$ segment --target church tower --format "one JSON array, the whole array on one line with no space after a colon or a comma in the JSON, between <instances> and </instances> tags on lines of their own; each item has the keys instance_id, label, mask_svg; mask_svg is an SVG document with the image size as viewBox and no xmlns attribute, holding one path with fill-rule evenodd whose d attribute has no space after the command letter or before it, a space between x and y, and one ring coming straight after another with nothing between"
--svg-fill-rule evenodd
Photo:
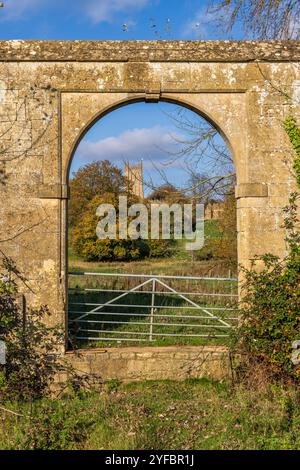
<instances>
[{"instance_id":1,"label":"church tower","mask_svg":"<svg viewBox=\"0 0 300 470\"><path fill-rule=\"evenodd\" d=\"M141 161L137 164L139 165L132 166L128 163L130 162L125 163L125 176L131 184L132 188L132 193L141 199L144 199L143 178L143 172L142 161Z\"/></svg>"}]
</instances>

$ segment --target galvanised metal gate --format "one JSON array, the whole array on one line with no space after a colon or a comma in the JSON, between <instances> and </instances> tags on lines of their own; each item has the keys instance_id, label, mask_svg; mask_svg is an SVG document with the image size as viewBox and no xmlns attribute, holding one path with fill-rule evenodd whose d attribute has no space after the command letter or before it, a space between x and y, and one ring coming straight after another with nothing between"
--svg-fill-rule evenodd
<instances>
[{"instance_id":1,"label":"galvanised metal gate","mask_svg":"<svg viewBox=\"0 0 300 470\"><path fill-rule=\"evenodd\" d=\"M237 309L237 279L229 278L136 274L70 272L69 277L70 281L69 294L69 329L71 342L96 342L125 343L138 342L151 343L155 342L160 344L182 342L186 344L196 344L200 338L215 339L228 337L230 329L236 325L238 320ZM179 288L180 283L186 288Z\"/></svg>"}]
</instances>

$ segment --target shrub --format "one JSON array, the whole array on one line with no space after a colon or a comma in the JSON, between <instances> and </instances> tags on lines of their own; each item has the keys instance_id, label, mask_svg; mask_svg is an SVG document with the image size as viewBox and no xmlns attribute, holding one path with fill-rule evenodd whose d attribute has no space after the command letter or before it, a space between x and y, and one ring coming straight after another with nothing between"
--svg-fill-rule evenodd
<instances>
[{"instance_id":1,"label":"shrub","mask_svg":"<svg viewBox=\"0 0 300 470\"><path fill-rule=\"evenodd\" d=\"M225 259L230 260L233 264L237 265L237 221L236 212L237 214L236 201L235 196L233 192L229 192L224 199L223 210L220 217L219 224L219 228L221 235L215 242L215 248L214 252L216 257Z\"/></svg>"},{"instance_id":2,"label":"shrub","mask_svg":"<svg viewBox=\"0 0 300 470\"><path fill-rule=\"evenodd\" d=\"M196 260L201 261L207 261L212 259L213 257L214 259L214 246L213 242L209 240L209 241L205 243L204 247L200 250L196 251L196 257L195 255Z\"/></svg>"},{"instance_id":3,"label":"shrub","mask_svg":"<svg viewBox=\"0 0 300 470\"><path fill-rule=\"evenodd\" d=\"M149 239L147 242L149 249L149 257L153 258L166 257L170 256L173 252L173 251L176 246L176 242L173 240Z\"/></svg>"},{"instance_id":4,"label":"shrub","mask_svg":"<svg viewBox=\"0 0 300 470\"><path fill-rule=\"evenodd\" d=\"M22 276L12 259L4 256L1 264L2 270L0 274L0 340L5 342L7 349L6 365L0 365L0 390L2 398L12 400L33 400L48 395L50 386L54 381L57 374L61 372L69 375L69 383L73 389L78 389L84 383L88 385L89 379L83 375L78 375L74 369L63 361L58 352L58 348L63 345L64 339L63 330L59 327L48 327L44 322L46 316L51 315L46 305L39 308L29 308L24 311L20 308L18 300L18 282L26 283L26 279Z\"/></svg>"},{"instance_id":5,"label":"shrub","mask_svg":"<svg viewBox=\"0 0 300 470\"><path fill-rule=\"evenodd\" d=\"M300 258L290 254L284 261L280 261L277 257L267 253L262 257L253 260L251 269L242 269L245 279L243 286L245 307L241 309L240 314L241 324L236 333L235 339L244 352L261 363L267 364L271 373L280 376L300 377L300 369L295 367L291 361L292 349L292 342L300 338ZM257 260L263 261L264 267L258 272L254 269Z\"/></svg>"},{"instance_id":6,"label":"shrub","mask_svg":"<svg viewBox=\"0 0 300 470\"><path fill-rule=\"evenodd\" d=\"M4 257L2 264L2 271L0 277L0 339L5 341L7 349L6 364L1 367L1 393L11 398L32 399L43 396L58 369L58 357L54 353L58 344L62 342L62 332L58 329L47 327L42 321L49 312L45 305L38 309L28 309L25 316L17 302L17 281L26 282L11 259Z\"/></svg>"},{"instance_id":7,"label":"shrub","mask_svg":"<svg viewBox=\"0 0 300 470\"><path fill-rule=\"evenodd\" d=\"M86 261L129 261L141 259L148 257L160 257L169 256L172 242L165 240L146 240L140 239L134 240L128 239L126 240L117 238L115 239L100 239L97 237L96 230L98 219L96 212L98 206L103 203L110 203L115 207L117 220L116 219L117 231L118 234L118 196L112 195L104 195L100 197L96 197L88 204L87 209L80 222L72 229L71 236L72 247L75 253Z\"/></svg>"}]
</instances>

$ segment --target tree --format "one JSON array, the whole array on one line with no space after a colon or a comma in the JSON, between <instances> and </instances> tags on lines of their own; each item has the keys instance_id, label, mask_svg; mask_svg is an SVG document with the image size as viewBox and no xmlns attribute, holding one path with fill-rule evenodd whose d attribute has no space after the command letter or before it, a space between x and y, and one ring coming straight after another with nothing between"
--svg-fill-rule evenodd
<instances>
[{"instance_id":1,"label":"tree","mask_svg":"<svg viewBox=\"0 0 300 470\"><path fill-rule=\"evenodd\" d=\"M164 257L169 256L176 253L178 249L177 243L174 239L174 216L171 212L170 221L170 240L162 239L162 221L160 217L160 239L153 239L149 236L148 244L150 249L149 257L153 258L158 257ZM174 204L180 204L182 207L184 203L188 203L189 201L183 192L178 189L170 183L166 183L154 189L147 199L148 206L153 202L160 204L166 203L171 205ZM148 207L149 212L152 210ZM182 224L184 223L182 219Z\"/></svg>"},{"instance_id":2,"label":"tree","mask_svg":"<svg viewBox=\"0 0 300 470\"><path fill-rule=\"evenodd\" d=\"M224 200L222 213L218 222L219 228L221 232L221 236L219 240L217 240L215 251L216 256L221 258L225 258L236 267L237 261L237 233L236 200L233 192L229 192L226 196Z\"/></svg>"},{"instance_id":3,"label":"tree","mask_svg":"<svg viewBox=\"0 0 300 470\"><path fill-rule=\"evenodd\" d=\"M237 263L237 228L236 205L236 199L233 191L229 191L224 197L223 201L217 201L222 203L222 210L218 219L207 220L205 223L206 238L204 247L196 254L197 258L201 260L206 259L212 259L212 258L226 261L229 267L236 269Z\"/></svg>"},{"instance_id":4,"label":"tree","mask_svg":"<svg viewBox=\"0 0 300 470\"><path fill-rule=\"evenodd\" d=\"M167 115L174 125L179 129L180 133L184 133L184 138L173 135L171 136L177 145L177 151L169 153L169 159L163 164L167 168L179 164L188 176L187 186L175 187L169 180L165 171L153 164L161 178L164 182L164 186L174 187L176 192L178 192L201 203L206 203L209 199L224 196L233 185L235 181L235 170L231 152L215 127L203 118L195 113L192 119L186 113L186 109L182 108L172 113L167 113ZM154 183L145 183L154 190L156 189Z\"/></svg>"},{"instance_id":5,"label":"tree","mask_svg":"<svg viewBox=\"0 0 300 470\"><path fill-rule=\"evenodd\" d=\"M173 203L180 203L187 202L187 200L183 193L170 183L167 183L160 186L159 186L151 192L147 199L150 201L155 200L155 201Z\"/></svg>"},{"instance_id":6,"label":"tree","mask_svg":"<svg viewBox=\"0 0 300 470\"><path fill-rule=\"evenodd\" d=\"M73 176L70 183L71 196L69 206L69 224L71 227L78 223L86 210L88 204L94 197L103 195L104 194L111 194L115 196L128 192L128 181L122 174L121 170L117 167L113 165L107 160L100 161L95 161L80 168Z\"/></svg>"},{"instance_id":7,"label":"tree","mask_svg":"<svg viewBox=\"0 0 300 470\"><path fill-rule=\"evenodd\" d=\"M227 30L231 30L236 23L241 22L247 32L257 39L299 39L300 35L299 21L300 13L300 0L211 0L209 11L218 14L222 24L227 26Z\"/></svg>"},{"instance_id":8,"label":"tree","mask_svg":"<svg viewBox=\"0 0 300 470\"><path fill-rule=\"evenodd\" d=\"M191 119L185 112L185 108L168 115L171 120L180 131L184 131L185 139L173 137L178 144L179 150L173 153L165 166L180 162L189 176L186 187L176 187L170 183L165 173L160 170L160 175L164 182L162 186L153 191L149 198L169 199L169 201L182 203L193 201L204 204L211 202L224 202L224 210L221 221L206 221L206 245L195 254L198 259L208 259L213 257L217 259L224 259L235 266L237 261L237 240L236 217L236 206L234 194L234 188L236 177L232 155L228 147L215 127L197 114ZM173 201L180 196L179 200Z\"/></svg>"},{"instance_id":9,"label":"tree","mask_svg":"<svg viewBox=\"0 0 300 470\"><path fill-rule=\"evenodd\" d=\"M130 240L118 239L118 227L119 223L118 210L118 196L111 193L100 196L95 196L88 204L82 217L74 227L72 231L71 238L72 247L77 255L87 261L96 261L133 260L143 258L149 255L149 248L147 240ZM116 239L98 239L96 229L99 219L96 213L98 206L103 203L113 205L116 211Z\"/></svg>"},{"instance_id":10,"label":"tree","mask_svg":"<svg viewBox=\"0 0 300 470\"><path fill-rule=\"evenodd\" d=\"M217 176L210 176L205 173L199 173L196 171L192 171L189 180L190 186L189 194L192 199L198 202L206 205L211 202L215 202L222 201L229 193L233 193L234 191L235 174L233 172L231 176L221 174Z\"/></svg>"}]
</instances>

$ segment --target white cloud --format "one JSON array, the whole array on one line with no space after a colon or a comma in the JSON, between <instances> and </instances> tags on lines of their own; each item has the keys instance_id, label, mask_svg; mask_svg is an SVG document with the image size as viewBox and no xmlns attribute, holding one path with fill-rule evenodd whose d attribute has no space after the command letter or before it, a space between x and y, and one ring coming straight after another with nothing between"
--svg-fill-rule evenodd
<instances>
[{"instance_id":1,"label":"white cloud","mask_svg":"<svg viewBox=\"0 0 300 470\"><path fill-rule=\"evenodd\" d=\"M0 21L13 21L21 19L24 15L29 16L45 7L54 7L58 13L61 6L72 8L73 13L87 16L93 23L112 22L118 13L128 13L133 11L140 10L147 6L151 0L71 0L44 0L6 0L4 8L0 12Z\"/></svg>"},{"instance_id":2,"label":"white cloud","mask_svg":"<svg viewBox=\"0 0 300 470\"><path fill-rule=\"evenodd\" d=\"M134 161L143 158L157 161L170 158L167 152L176 152L179 144L173 138L180 139L181 135L169 132L168 128L157 125L151 128L137 128L126 131L115 137L108 137L95 142L88 140L83 140L79 146L75 158L81 164L95 160L107 159L111 161L120 161L125 160Z\"/></svg>"},{"instance_id":3,"label":"white cloud","mask_svg":"<svg viewBox=\"0 0 300 470\"><path fill-rule=\"evenodd\" d=\"M131 10L138 10L144 8L149 2L149 0L89 0L88 2L84 2L85 11L89 18L95 23L107 22L111 22L114 18L117 13L123 12L127 13Z\"/></svg>"},{"instance_id":4,"label":"white cloud","mask_svg":"<svg viewBox=\"0 0 300 470\"><path fill-rule=\"evenodd\" d=\"M45 5L49 0L6 0L4 3L4 8L0 12L0 19L6 21L14 20L18 20L22 15L31 13L37 9Z\"/></svg>"}]
</instances>

